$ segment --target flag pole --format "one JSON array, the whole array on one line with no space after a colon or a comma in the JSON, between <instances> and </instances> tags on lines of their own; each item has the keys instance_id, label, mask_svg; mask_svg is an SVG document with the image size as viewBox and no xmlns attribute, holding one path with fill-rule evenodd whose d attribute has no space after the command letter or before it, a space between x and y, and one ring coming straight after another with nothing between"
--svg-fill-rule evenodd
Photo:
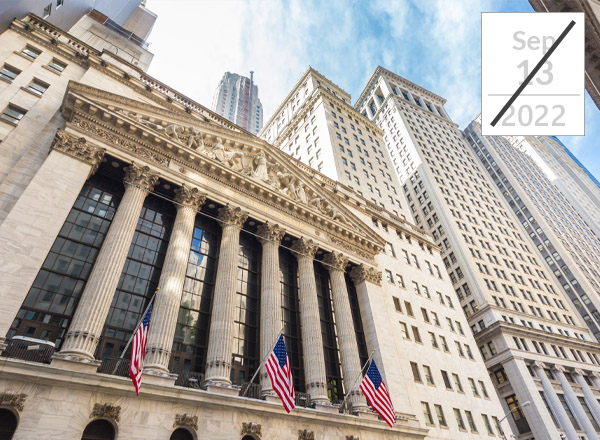
<instances>
[{"instance_id":1,"label":"flag pole","mask_svg":"<svg viewBox=\"0 0 600 440\"><path fill-rule=\"evenodd\" d=\"M157 287L151 299L140 318L131 336L121 354L117 362L115 367L112 372L112 375L114 375L119 365L131 343L134 336L137 330L154 300L159 288Z\"/></svg>"},{"instance_id":2,"label":"flag pole","mask_svg":"<svg viewBox=\"0 0 600 440\"><path fill-rule=\"evenodd\" d=\"M352 391L356 386L359 381L363 376L363 372L365 368L370 362L371 361L376 350L377 349L373 349L370 356L361 369L361 371L359 375L354 382L352 386L345 395L341 405L342 409L347 399Z\"/></svg>"},{"instance_id":3,"label":"flag pole","mask_svg":"<svg viewBox=\"0 0 600 440\"><path fill-rule=\"evenodd\" d=\"M276 338L275 341L270 348L261 362L256 371L246 386L246 387L243 393L242 392L242 397L244 397L253 381L258 374L263 365L267 359L270 355L278 341L280 336L282 335L284 329L287 324L284 323L284 325L281 329Z\"/></svg>"}]
</instances>

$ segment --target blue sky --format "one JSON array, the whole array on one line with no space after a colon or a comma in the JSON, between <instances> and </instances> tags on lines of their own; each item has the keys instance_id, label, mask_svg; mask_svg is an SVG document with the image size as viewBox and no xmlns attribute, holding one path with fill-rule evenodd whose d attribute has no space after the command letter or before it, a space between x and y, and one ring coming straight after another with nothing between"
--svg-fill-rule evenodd
<instances>
[{"instance_id":1,"label":"blue sky","mask_svg":"<svg viewBox=\"0 0 600 440\"><path fill-rule=\"evenodd\" d=\"M329 0L325 1L297 0L282 1L268 0L247 1L229 0L147 0L148 8L159 15L150 40L150 50L156 55L148 73L210 108L215 89L225 70L248 75L252 69L267 120L310 65L347 91L355 101L378 64L448 99L446 109L454 121L463 129L480 111L481 12L531 12L528 0ZM600 133L600 111L586 94L586 137L560 137L565 144L596 177L600 177L600 156L595 152Z\"/></svg>"}]
</instances>

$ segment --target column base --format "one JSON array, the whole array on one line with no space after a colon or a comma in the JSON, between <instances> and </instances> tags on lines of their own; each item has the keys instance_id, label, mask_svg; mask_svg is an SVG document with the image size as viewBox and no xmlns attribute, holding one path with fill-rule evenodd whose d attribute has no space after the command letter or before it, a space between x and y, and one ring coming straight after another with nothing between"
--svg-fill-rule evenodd
<instances>
[{"instance_id":1,"label":"column base","mask_svg":"<svg viewBox=\"0 0 600 440\"><path fill-rule=\"evenodd\" d=\"M205 389L209 392L219 394L234 396L239 396L240 392L240 387L221 383L220 382L208 381L205 385Z\"/></svg>"},{"instance_id":2,"label":"column base","mask_svg":"<svg viewBox=\"0 0 600 440\"><path fill-rule=\"evenodd\" d=\"M334 414L339 414L339 407L335 405L328 401L317 401L312 403L315 409L324 412Z\"/></svg>"},{"instance_id":3,"label":"column base","mask_svg":"<svg viewBox=\"0 0 600 440\"><path fill-rule=\"evenodd\" d=\"M53 355L51 362L51 366L64 369L84 372L87 373L96 373L98 368L101 364L100 360L84 358L80 356L57 353Z\"/></svg>"},{"instance_id":4,"label":"column base","mask_svg":"<svg viewBox=\"0 0 600 440\"><path fill-rule=\"evenodd\" d=\"M174 386L178 376L177 374L166 373L159 371L151 369L144 369L142 378L142 382L144 383L163 386Z\"/></svg>"}]
</instances>

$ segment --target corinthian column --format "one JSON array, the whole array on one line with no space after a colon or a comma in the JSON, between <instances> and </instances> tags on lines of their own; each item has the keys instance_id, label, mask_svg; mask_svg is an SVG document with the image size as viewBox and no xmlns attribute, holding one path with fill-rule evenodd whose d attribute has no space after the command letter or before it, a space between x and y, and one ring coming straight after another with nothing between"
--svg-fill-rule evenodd
<instances>
[{"instance_id":1,"label":"corinthian column","mask_svg":"<svg viewBox=\"0 0 600 440\"><path fill-rule=\"evenodd\" d=\"M311 241L302 238L293 242L292 249L298 261L299 283L299 291L302 337L304 367L306 387L306 391L309 395L311 400L319 403L328 402L328 398L324 355L319 308L313 262L318 246Z\"/></svg>"},{"instance_id":2,"label":"corinthian column","mask_svg":"<svg viewBox=\"0 0 600 440\"><path fill-rule=\"evenodd\" d=\"M368 409L364 396L357 387L350 391L350 388L354 385L361 374L361 368L358 347L352 314L345 277L344 276L345 268L348 263L348 258L338 253L333 252L323 257L323 262L329 271L334 309L336 318L336 328L338 339L344 382L344 388L346 392L350 392L349 399L352 405L353 410L358 411Z\"/></svg>"},{"instance_id":3,"label":"corinthian column","mask_svg":"<svg viewBox=\"0 0 600 440\"><path fill-rule=\"evenodd\" d=\"M78 306L66 336L64 344L58 358L88 362L94 360L94 355L127 255L144 201L148 193L152 190L158 179L158 175L151 173L149 167L133 164L126 168L124 181L126 189L112 222L80 299Z\"/></svg>"},{"instance_id":4,"label":"corinthian column","mask_svg":"<svg viewBox=\"0 0 600 440\"><path fill-rule=\"evenodd\" d=\"M177 207L177 214L173 227L158 286L148 338L147 355L144 368L157 373L168 374L168 367L177 321L190 251L190 245L193 235L196 213L207 197L199 192L197 188L188 188L183 186L175 191Z\"/></svg>"},{"instance_id":5,"label":"corinthian column","mask_svg":"<svg viewBox=\"0 0 600 440\"><path fill-rule=\"evenodd\" d=\"M208 385L227 386L231 385L230 375L231 367L233 332L237 275L240 231L243 224L247 218L247 214L236 208L227 205L219 210L218 218L222 227L222 236L216 277L210 328L205 379Z\"/></svg>"},{"instance_id":6,"label":"corinthian column","mask_svg":"<svg viewBox=\"0 0 600 440\"><path fill-rule=\"evenodd\" d=\"M266 358L282 327L282 304L279 274L279 244L285 232L278 225L274 225L267 222L259 226L257 231L259 240L262 246L261 288L260 343L260 351L261 359ZM263 395L275 395L265 367L261 374L261 391Z\"/></svg>"}]
</instances>

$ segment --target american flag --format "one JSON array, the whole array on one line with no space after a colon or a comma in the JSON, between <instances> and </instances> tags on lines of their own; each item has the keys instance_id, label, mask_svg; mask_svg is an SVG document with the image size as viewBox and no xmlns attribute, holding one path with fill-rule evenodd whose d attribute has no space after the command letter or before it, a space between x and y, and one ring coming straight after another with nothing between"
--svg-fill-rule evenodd
<instances>
[{"instance_id":1,"label":"american flag","mask_svg":"<svg viewBox=\"0 0 600 440\"><path fill-rule=\"evenodd\" d=\"M272 384L273 388L279 396L285 409L289 413L295 406L295 396L291 372L290 363L286 351L283 335L280 336L265 364L269 376Z\"/></svg>"},{"instance_id":2,"label":"american flag","mask_svg":"<svg viewBox=\"0 0 600 440\"><path fill-rule=\"evenodd\" d=\"M134 385L136 391L136 395L139 395L139 391L141 384L142 375L145 356L148 331L153 305L151 302L133 338L129 373Z\"/></svg>"},{"instance_id":3,"label":"american flag","mask_svg":"<svg viewBox=\"0 0 600 440\"><path fill-rule=\"evenodd\" d=\"M375 411L387 422L390 427L394 426L395 420L395 412L387 389L383 381L376 365L372 360L366 374L360 384L360 388Z\"/></svg>"}]
</instances>

